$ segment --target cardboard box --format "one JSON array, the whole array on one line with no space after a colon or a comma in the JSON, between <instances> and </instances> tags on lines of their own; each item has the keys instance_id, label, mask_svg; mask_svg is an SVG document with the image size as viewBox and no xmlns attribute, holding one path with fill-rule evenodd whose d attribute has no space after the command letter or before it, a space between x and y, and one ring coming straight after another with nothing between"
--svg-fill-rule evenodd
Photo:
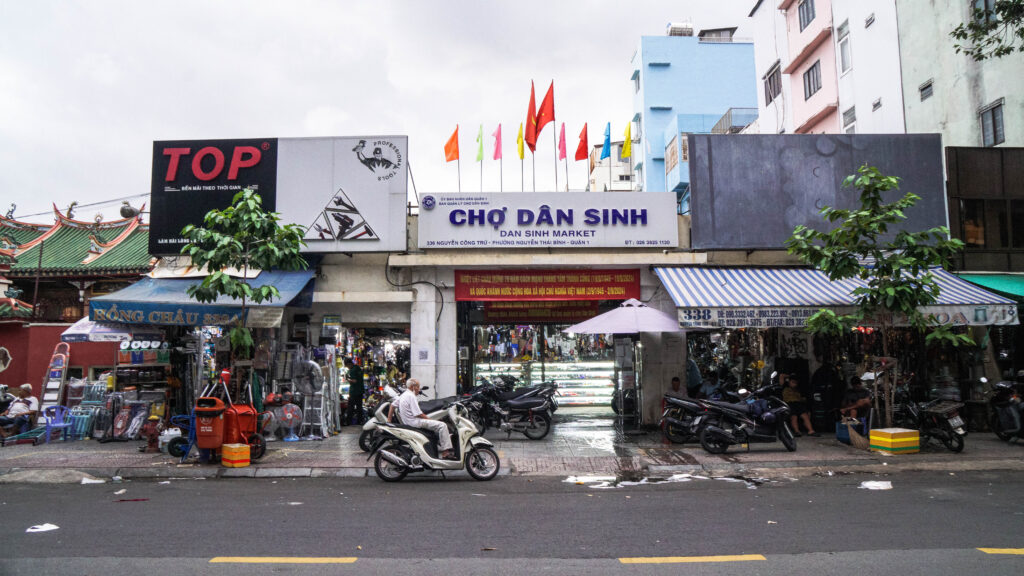
<instances>
[{"instance_id":1,"label":"cardboard box","mask_svg":"<svg viewBox=\"0 0 1024 576\"><path fill-rule=\"evenodd\" d=\"M869 438L870 444L870 449L874 451L885 452L895 454L900 454L917 453L920 449L920 440L919 431L900 428L871 429Z\"/></svg>"},{"instance_id":2,"label":"cardboard box","mask_svg":"<svg viewBox=\"0 0 1024 576\"><path fill-rule=\"evenodd\" d=\"M248 444L223 444L221 451L221 462L224 467L234 468L247 467L250 465L250 448Z\"/></svg>"}]
</instances>

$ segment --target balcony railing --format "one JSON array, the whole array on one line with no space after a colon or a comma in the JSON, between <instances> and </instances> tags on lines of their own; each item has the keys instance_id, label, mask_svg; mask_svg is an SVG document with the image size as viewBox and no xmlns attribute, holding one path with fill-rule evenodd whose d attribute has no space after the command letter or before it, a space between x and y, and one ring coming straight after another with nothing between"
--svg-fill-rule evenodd
<instances>
[{"instance_id":1,"label":"balcony railing","mask_svg":"<svg viewBox=\"0 0 1024 576\"><path fill-rule=\"evenodd\" d=\"M735 134L740 132L746 127L756 120L758 116L758 108L730 108L716 124L711 131L712 134Z\"/></svg>"}]
</instances>

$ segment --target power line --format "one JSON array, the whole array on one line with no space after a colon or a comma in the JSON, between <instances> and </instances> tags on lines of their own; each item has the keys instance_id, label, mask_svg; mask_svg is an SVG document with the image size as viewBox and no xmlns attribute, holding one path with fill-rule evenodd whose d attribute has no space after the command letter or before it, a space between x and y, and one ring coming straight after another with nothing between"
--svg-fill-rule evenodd
<instances>
[{"instance_id":1,"label":"power line","mask_svg":"<svg viewBox=\"0 0 1024 576\"><path fill-rule=\"evenodd\" d=\"M151 196L149 193L135 195L87 204L76 204L74 209L78 209L105 205L132 199ZM28 218L36 216L41 216L51 214L52 211L45 211L45 212L23 215L16 215L14 219L24 218ZM67 209L70 205L64 208L64 212L66 213Z\"/></svg>"}]
</instances>

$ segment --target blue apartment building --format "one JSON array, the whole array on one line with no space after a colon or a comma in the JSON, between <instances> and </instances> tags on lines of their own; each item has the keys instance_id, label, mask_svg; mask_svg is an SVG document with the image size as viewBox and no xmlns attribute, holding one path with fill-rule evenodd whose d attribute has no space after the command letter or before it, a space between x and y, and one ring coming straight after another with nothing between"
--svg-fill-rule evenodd
<instances>
[{"instance_id":1,"label":"blue apartment building","mask_svg":"<svg viewBox=\"0 0 1024 576\"><path fill-rule=\"evenodd\" d=\"M674 191L679 199L681 212L687 212L689 188L689 152L685 134L735 133L754 120L757 112L757 84L752 41L733 38L734 28L701 31L696 37L690 30L670 24L666 36L643 36L632 60L633 109L634 134L633 159L638 189L657 192Z\"/></svg>"}]
</instances>

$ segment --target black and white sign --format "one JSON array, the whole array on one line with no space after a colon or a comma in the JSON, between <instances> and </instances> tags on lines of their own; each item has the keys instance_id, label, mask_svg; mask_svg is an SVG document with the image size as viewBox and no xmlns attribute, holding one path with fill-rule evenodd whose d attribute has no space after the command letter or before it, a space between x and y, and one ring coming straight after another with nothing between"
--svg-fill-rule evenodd
<instances>
[{"instance_id":1,"label":"black and white sign","mask_svg":"<svg viewBox=\"0 0 1024 576\"><path fill-rule=\"evenodd\" d=\"M178 254L185 243L179 232L187 224L200 225L208 210L226 208L241 188L252 187L260 193L265 207L280 212L283 223L295 223L306 227L307 252L366 252L401 251L406 249L405 209L407 189L407 162L408 138L404 136L348 137L154 142L153 201L149 252L156 255Z\"/></svg>"},{"instance_id":2,"label":"black and white sign","mask_svg":"<svg viewBox=\"0 0 1024 576\"><path fill-rule=\"evenodd\" d=\"M571 248L647 247L671 248L678 246L678 226L675 193L559 193L433 194L424 196L418 222L420 248L541 248L548 247Z\"/></svg>"}]
</instances>

